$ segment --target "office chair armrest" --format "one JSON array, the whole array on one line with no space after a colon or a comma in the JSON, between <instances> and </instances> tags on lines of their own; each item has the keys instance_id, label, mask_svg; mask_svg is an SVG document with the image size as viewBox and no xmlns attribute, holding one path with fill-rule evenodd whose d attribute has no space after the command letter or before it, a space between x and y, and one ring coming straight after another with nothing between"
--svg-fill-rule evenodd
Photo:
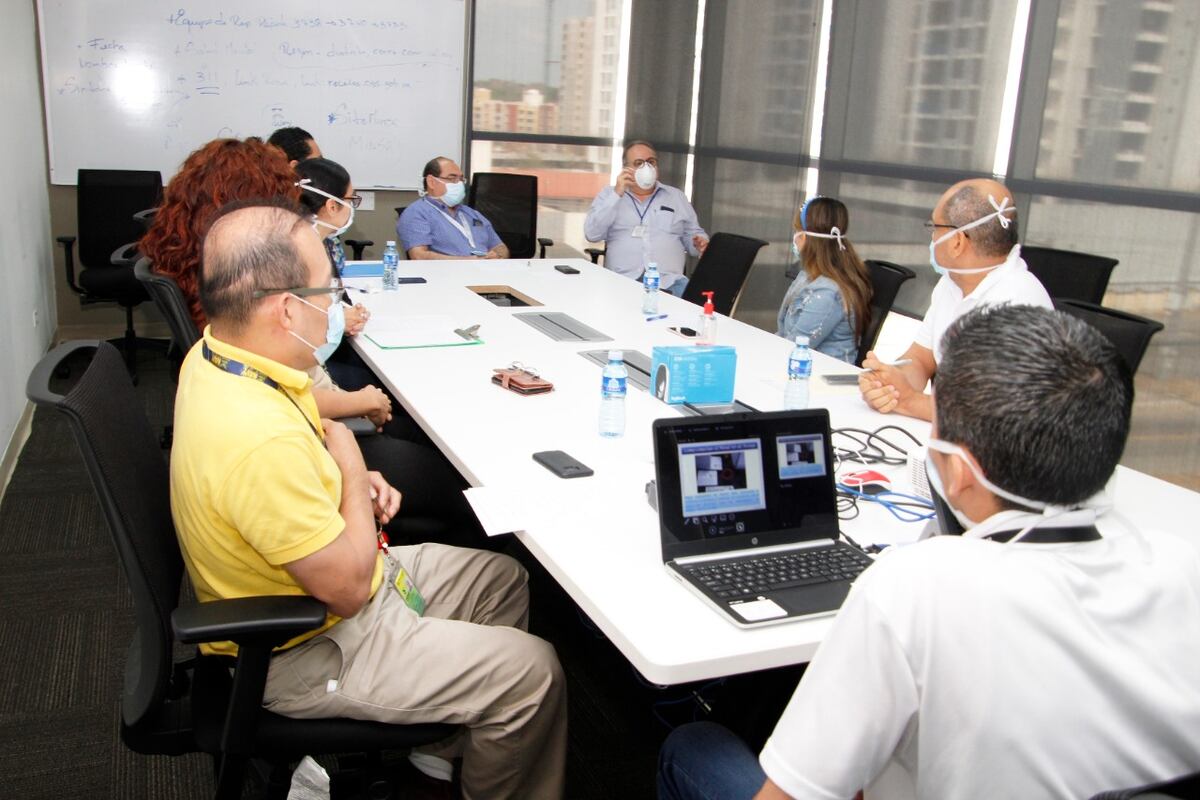
<instances>
[{"instance_id":1,"label":"office chair armrest","mask_svg":"<svg viewBox=\"0 0 1200 800\"><path fill-rule=\"evenodd\" d=\"M50 390L50 382L60 365L76 351L87 348L95 349L101 343L97 340L73 340L62 343L43 356L31 371L26 383L26 397L37 405L48 407L59 407L65 397Z\"/></svg>"},{"instance_id":2,"label":"office chair armrest","mask_svg":"<svg viewBox=\"0 0 1200 800\"><path fill-rule=\"evenodd\" d=\"M362 260L363 252L366 247L374 246L374 240L367 240L347 239L343 242L351 247L353 256L353 260Z\"/></svg>"},{"instance_id":3,"label":"office chair armrest","mask_svg":"<svg viewBox=\"0 0 1200 800\"><path fill-rule=\"evenodd\" d=\"M554 245L554 241L548 238L540 237L537 240L540 247L540 253L539 258L545 259L546 255L546 249Z\"/></svg>"},{"instance_id":4,"label":"office chair armrest","mask_svg":"<svg viewBox=\"0 0 1200 800\"><path fill-rule=\"evenodd\" d=\"M140 257L138 249L138 242L131 242L118 247L110 256L110 263L115 266L122 267L133 267Z\"/></svg>"},{"instance_id":5,"label":"office chair armrest","mask_svg":"<svg viewBox=\"0 0 1200 800\"><path fill-rule=\"evenodd\" d=\"M367 417L346 417L336 420L343 424L354 434L356 438L361 438L376 435L378 432L375 425Z\"/></svg>"},{"instance_id":6,"label":"office chair armrest","mask_svg":"<svg viewBox=\"0 0 1200 800\"><path fill-rule=\"evenodd\" d=\"M138 212L132 215L134 220L142 224L144 228L148 229L153 222L158 211L158 207L153 207Z\"/></svg>"},{"instance_id":7,"label":"office chair armrest","mask_svg":"<svg viewBox=\"0 0 1200 800\"><path fill-rule=\"evenodd\" d=\"M592 262L599 265L599 259L606 254L606 248L585 248L584 252L590 257Z\"/></svg>"},{"instance_id":8,"label":"office chair armrest","mask_svg":"<svg viewBox=\"0 0 1200 800\"><path fill-rule=\"evenodd\" d=\"M82 295L83 291L76 283L74 261L74 245L77 239L75 236L60 236L56 238L56 242L63 246L65 254L65 267L67 282L70 289L76 293Z\"/></svg>"},{"instance_id":9,"label":"office chair armrest","mask_svg":"<svg viewBox=\"0 0 1200 800\"><path fill-rule=\"evenodd\" d=\"M265 646L268 650L323 624L326 618L326 606L317 599L309 596L260 596L221 600L178 607L172 614L172 627L178 641L193 644L232 640L240 646Z\"/></svg>"}]
</instances>

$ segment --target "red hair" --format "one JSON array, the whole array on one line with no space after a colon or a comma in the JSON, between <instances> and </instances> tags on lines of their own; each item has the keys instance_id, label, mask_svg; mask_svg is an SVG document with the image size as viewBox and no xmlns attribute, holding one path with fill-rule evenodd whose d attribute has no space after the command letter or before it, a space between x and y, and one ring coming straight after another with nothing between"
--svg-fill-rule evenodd
<instances>
[{"instance_id":1,"label":"red hair","mask_svg":"<svg viewBox=\"0 0 1200 800\"><path fill-rule=\"evenodd\" d=\"M198 329L203 330L206 319L200 304L198 287L203 237L217 211L231 201L276 198L280 197L296 201L299 195L297 176L283 153L254 137L244 141L233 139L216 139L191 153L164 190L163 201L150 228L140 241L140 251L152 260L154 271L175 278L188 302L190 311Z\"/></svg>"}]
</instances>

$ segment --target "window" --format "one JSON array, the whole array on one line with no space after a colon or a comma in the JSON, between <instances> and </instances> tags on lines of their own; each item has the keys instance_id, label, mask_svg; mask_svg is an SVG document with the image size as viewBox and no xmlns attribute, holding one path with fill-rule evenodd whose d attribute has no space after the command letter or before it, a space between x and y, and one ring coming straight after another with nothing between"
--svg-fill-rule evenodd
<instances>
[{"instance_id":1,"label":"window","mask_svg":"<svg viewBox=\"0 0 1200 800\"><path fill-rule=\"evenodd\" d=\"M1163 50L1163 45L1157 42L1145 41L1138 41L1135 46L1134 51L1134 60L1140 63L1154 65L1158 65L1161 61Z\"/></svg>"}]
</instances>

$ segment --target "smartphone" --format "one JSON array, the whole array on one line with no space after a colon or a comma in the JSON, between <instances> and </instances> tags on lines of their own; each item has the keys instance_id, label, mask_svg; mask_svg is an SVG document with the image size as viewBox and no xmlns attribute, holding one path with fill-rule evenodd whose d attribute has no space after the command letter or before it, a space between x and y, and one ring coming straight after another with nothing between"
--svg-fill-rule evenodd
<instances>
[{"instance_id":1,"label":"smartphone","mask_svg":"<svg viewBox=\"0 0 1200 800\"><path fill-rule=\"evenodd\" d=\"M424 284L427 282L425 278L413 276L408 277L400 276L396 278L398 284Z\"/></svg>"},{"instance_id":2,"label":"smartphone","mask_svg":"<svg viewBox=\"0 0 1200 800\"><path fill-rule=\"evenodd\" d=\"M697 331L689 327L677 326L671 326L666 329L684 338L697 338Z\"/></svg>"},{"instance_id":3,"label":"smartphone","mask_svg":"<svg viewBox=\"0 0 1200 800\"><path fill-rule=\"evenodd\" d=\"M839 374L830 374L822 375L822 379L828 384L836 386L858 385L858 373L841 373Z\"/></svg>"},{"instance_id":4,"label":"smartphone","mask_svg":"<svg viewBox=\"0 0 1200 800\"><path fill-rule=\"evenodd\" d=\"M545 467L559 477L564 479L590 476L594 474L591 469L563 451L562 450L537 452L532 455L533 459Z\"/></svg>"},{"instance_id":5,"label":"smartphone","mask_svg":"<svg viewBox=\"0 0 1200 800\"><path fill-rule=\"evenodd\" d=\"M556 265L554 269L565 275L574 275L579 274L579 270L574 268L567 265Z\"/></svg>"}]
</instances>

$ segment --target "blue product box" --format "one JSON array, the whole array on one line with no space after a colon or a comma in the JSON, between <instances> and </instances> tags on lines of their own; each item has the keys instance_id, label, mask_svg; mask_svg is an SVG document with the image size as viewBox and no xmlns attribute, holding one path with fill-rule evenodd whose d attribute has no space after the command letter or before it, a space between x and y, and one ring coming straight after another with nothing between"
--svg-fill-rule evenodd
<instances>
[{"instance_id":1,"label":"blue product box","mask_svg":"<svg viewBox=\"0 0 1200 800\"><path fill-rule=\"evenodd\" d=\"M731 346L655 346L652 352L652 367L653 391L658 398L669 404L694 403L728 403L733 401L736 367L736 349Z\"/></svg>"}]
</instances>

